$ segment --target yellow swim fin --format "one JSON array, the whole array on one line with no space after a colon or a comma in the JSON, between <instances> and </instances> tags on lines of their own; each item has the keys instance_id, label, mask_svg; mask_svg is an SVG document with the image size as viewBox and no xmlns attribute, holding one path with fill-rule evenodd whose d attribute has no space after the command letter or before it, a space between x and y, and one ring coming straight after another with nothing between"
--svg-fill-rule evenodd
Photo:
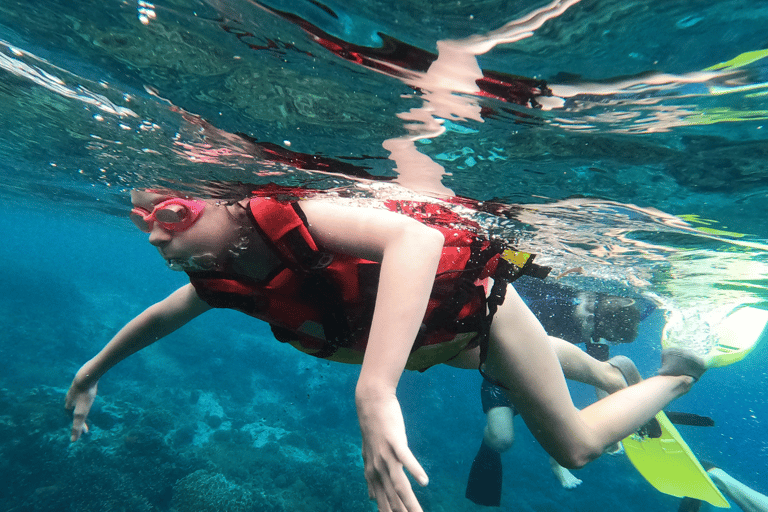
<instances>
[{"instance_id":1,"label":"yellow swim fin","mask_svg":"<svg viewBox=\"0 0 768 512\"><path fill-rule=\"evenodd\" d=\"M768 311L763 310L752 307L742 307L729 314L721 323L717 325L713 334L716 343L705 357L708 368L722 367L739 361L751 352L756 345L768 322Z\"/></svg>"},{"instance_id":2,"label":"yellow swim fin","mask_svg":"<svg viewBox=\"0 0 768 512\"><path fill-rule=\"evenodd\" d=\"M728 61L720 63L704 69L704 71L711 71L727 69L736 69L757 61L768 56L768 49L762 49L760 50L751 51L743 53Z\"/></svg>"},{"instance_id":3,"label":"yellow swim fin","mask_svg":"<svg viewBox=\"0 0 768 512\"><path fill-rule=\"evenodd\" d=\"M679 497L688 497L706 501L717 507L730 508L728 503L676 429L662 411L655 416L661 431L658 437L643 436L637 433L630 436L622 442L627 456L643 477L655 488L661 492ZM725 366L741 360L754 348L768 323L768 311L746 306L735 310L729 314L713 329L710 341L711 348L705 357L709 368ZM662 345L665 347L674 342L674 335L666 327L662 337Z\"/></svg>"},{"instance_id":4,"label":"yellow swim fin","mask_svg":"<svg viewBox=\"0 0 768 512\"><path fill-rule=\"evenodd\" d=\"M655 416L661 428L661 436L653 438L642 437L638 434L631 435L622 442L626 454L639 473L655 488L660 492L678 497L687 497L699 499L721 508L730 508L729 503L716 486L677 430L662 411Z\"/></svg>"},{"instance_id":5,"label":"yellow swim fin","mask_svg":"<svg viewBox=\"0 0 768 512\"><path fill-rule=\"evenodd\" d=\"M707 354L702 356L707 362L708 368L722 367L740 361L754 349L768 323L768 311L749 306L745 306L734 310L724 317L722 321L713 328L706 344L710 348ZM676 340L672 325L678 326L683 324L679 311L672 311L662 334L662 347L667 348L676 344Z\"/></svg>"}]
</instances>

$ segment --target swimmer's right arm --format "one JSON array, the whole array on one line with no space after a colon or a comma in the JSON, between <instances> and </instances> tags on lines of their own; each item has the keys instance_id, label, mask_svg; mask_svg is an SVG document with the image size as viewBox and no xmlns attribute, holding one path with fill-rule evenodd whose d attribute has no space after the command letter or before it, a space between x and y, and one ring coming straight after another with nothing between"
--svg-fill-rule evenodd
<instances>
[{"instance_id":1,"label":"swimmer's right arm","mask_svg":"<svg viewBox=\"0 0 768 512\"><path fill-rule=\"evenodd\" d=\"M85 422L96 395L98 381L104 373L122 360L173 332L210 308L197 294L191 284L186 284L163 300L149 307L124 326L95 357L84 364L77 373L66 396L65 407L73 410L73 423L70 441L75 442L87 429Z\"/></svg>"}]
</instances>

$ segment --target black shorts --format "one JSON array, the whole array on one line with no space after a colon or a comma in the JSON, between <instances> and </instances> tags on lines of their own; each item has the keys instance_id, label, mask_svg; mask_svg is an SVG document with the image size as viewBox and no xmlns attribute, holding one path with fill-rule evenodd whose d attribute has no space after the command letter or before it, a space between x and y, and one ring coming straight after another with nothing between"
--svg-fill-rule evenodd
<instances>
[{"instance_id":1,"label":"black shorts","mask_svg":"<svg viewBox=\"0 0 768 512\"><path fill-rule=\"evenodd\" d=\"M516 411L513 405L509 400L506 394L502 388L493 384L484 378L481 387L481 401L484 413L487 414L490 409L498 407L510 407L516 415Z\"/></svg>"}]
</instances>

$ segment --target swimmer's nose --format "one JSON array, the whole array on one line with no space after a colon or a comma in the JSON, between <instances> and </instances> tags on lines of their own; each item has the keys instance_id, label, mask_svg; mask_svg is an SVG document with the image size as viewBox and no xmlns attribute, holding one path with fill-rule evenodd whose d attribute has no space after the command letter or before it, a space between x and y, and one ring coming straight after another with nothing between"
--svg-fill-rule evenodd
<instances>
[{"instance_id":1,"label":"swimmer's nose","mask_svg":"<svg viewBox=\"0 0 768 512\"><path fill-rule=\"evenodd\" d=\"M166 244L170 241L172 237L171 233L163 229L159 225L159 223L155 223L149 235L149 243L157 247L162 246Z\"/></svg>"}]
</instances>

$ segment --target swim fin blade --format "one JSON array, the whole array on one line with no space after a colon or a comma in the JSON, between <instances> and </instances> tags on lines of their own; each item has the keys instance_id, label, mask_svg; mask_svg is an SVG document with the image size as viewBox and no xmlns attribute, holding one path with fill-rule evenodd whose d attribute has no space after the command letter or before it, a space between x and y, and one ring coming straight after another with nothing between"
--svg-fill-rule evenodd
<instances>
[{"instance_id":1,"label":"swim fin blade","mask_svg":"<svg viewBox=\"0 0 768 512\"><path fill-rule=\"evenodd\" d=\"M745 306L734 310L726 316L713 328L708 341L711 348L704 357L708 368L713 368L725 366L738 362L748 355L755 347L768 323L768 311L749 306ZM668 322L662 334L662 347L667 348L674 345L674 336L669 329L674 322Z\"/></svg>"},{"instance_id":2,"label":"swim fin blade","mask_svg":"<svg viewBox=\"0 0 768 512\"><path fill-rule=\"evenodd\" d=\"M742 307L728 315L714 330L715 344L705 358L709 368L722 367L739 361L748 355L756 345L768 322L768 311L763 310L752 307Z\"/></svg>"},{"instance_id":3,"label":"swim fin blade","mask_svg":"<svg viewBox=\"0 0 768 512\"><path fill-rule=\"evenodd\" d=\"M497 452L489 447L483 442L472 464L469 475L465 496L474 503L479 505L496 507L500 506L502 485L502 468L501 455Z\"/></svg>"},{"instance_id":4,"label":"swim fin blade","mask_svg":"<svg viewBox=\"0 0 768 512\"><path fill-rule=\"evenodd\" d=\"M664 413L660 411L655 418L660 429L657 437L645 436L635 433L622 441L627 456L638 471L654 488L663 493L679 497L688 497L707 502L717 507L730 508L728 502L676 429Z\"/></svg>"}]
</instances>

